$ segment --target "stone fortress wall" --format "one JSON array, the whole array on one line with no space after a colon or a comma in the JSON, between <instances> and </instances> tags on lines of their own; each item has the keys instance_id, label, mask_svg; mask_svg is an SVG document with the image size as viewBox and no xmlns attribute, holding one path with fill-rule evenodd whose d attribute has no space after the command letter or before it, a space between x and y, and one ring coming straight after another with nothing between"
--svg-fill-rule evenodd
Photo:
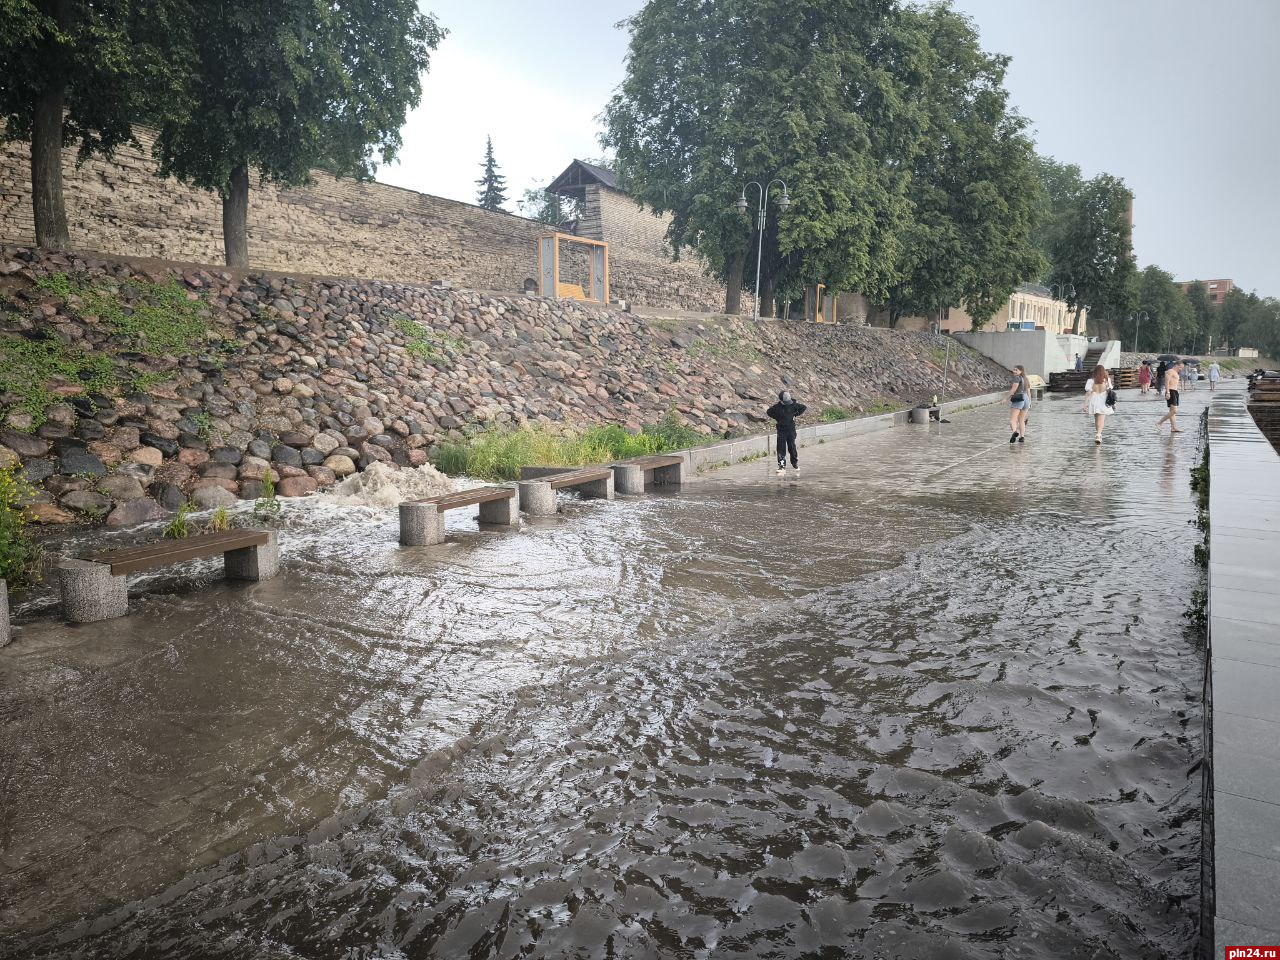
<instances>
[{"instance_id":1,"label":"stone fortress wall","mask_svg":"<svg viewBox=\"0 0 1280 960\"><path fill-rule=\"evenodd\" d=\"M515 293L537 274L536 237L550 229L543 223L385 184L338 179L317 169L312 185L296 189L254 184L250 192L249 251L251 266L266 270L420 283L443 279L459 287ZM214 264L222 263L221 204L215 194L156 177L151 152L154 135L139 128L139 147L122 147L110 161L98 157L78 167L74 149L64 151L64 184L72 248L114 255ZM672 262L662 237L666 225L620 193L597 188L593 197L605 240L610 241L612 297L647 306L713 312L723 310L724 290L691 259ZM0 243L28 245L34 242L28 145L13 143L0 147Z\"/></svg>"}]
</instances>

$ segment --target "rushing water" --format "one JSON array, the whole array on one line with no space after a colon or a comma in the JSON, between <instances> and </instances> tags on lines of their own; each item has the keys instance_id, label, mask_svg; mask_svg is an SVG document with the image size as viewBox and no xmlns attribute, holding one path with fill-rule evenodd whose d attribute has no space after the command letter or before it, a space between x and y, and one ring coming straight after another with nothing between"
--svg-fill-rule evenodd
<instances>
[{"instance_id":1,"label":"rushing water","mask_svg":"<svg viewBox=\"0 0 1280 960\"><path fill-rule=\"evenodd\" d=\"M1199 445L1193 415L1177 440L1150 431L1161 405L1130 400L1097 451L1074 397L1036 405L1027 444L1010 448L999 407L961 415L950 425L905 429L804 450L803 479L779 481L758 461L719 471L680 492L605 502L566 501L564 514L511 533L477 530L473 517L449 515L450 541L434 548L399 549L391 510L293 503L284 520L285 575L263 585L224 585L208 564L145 580L128 619L70 629L32 603L18 641L0 653L0 717L3 721L0 954L7 957L655 957L1148 958L1189 956L1198 908L1201 645L1182 617L1197 586L1188 475Z\"/></svg>"}]
</instances>

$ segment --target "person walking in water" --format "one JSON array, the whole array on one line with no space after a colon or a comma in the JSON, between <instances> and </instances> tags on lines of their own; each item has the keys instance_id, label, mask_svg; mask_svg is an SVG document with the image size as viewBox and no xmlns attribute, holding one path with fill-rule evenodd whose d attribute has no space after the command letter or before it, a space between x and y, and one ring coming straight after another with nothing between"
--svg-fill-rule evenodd
<instances>
[{"instance_id":1,"label":"person walking in water","mask_svg":"<svg viewBox=\"0 0 1280 960\"><path fill-rule=\"evenodd\" d=\"M1164 422L1169 422L1172 434L1183 432L1177 426L1176 418L1179 404L1180 376L1183 365L1180 361L1171 366L1165 373L1165 387L1167 410L1166 414L1157 421L1156 429L1159 433Z\"/></svg>"},{"instance_id":2,"label":"person walking in water","mask_svg":"<svg viewBox=\"0 0 1280 960\"><path fill-rule=\"evenodd\" d=\"M1151 382L1151 370L1149 364L1144 362L1140 365L1139 376L1138 378L1140 387L1141 394L1145 396L1149 393Z\"/></svg>"},{"instance_id":3,"label":"person walking in water","mask_svg":"<svg viewBox=\"0 0 1280 960\"><path fill-rule=\"evenodd\" d=\"M1094 445L1101 445L1103 429L1107 415L1114 413L1114 407L1107 403L1114 385L1105 366L1098 364L1085 387L1085 399L1082 411L1093 416L1095 428Z\"/></svg>"},{"instance_id":4,"label":"person walking in water","mask_svg":"<svg viewBox=\"0 0 1280 960\"><path fill-rule=\"evenodd\" d=\"M1012 369L1013 378L1008 395L1010 407L1010 422L1011 432L1010 443L1024 443L1031 398L1029 382L1023 366L1019 365Z\"/></svg>"},{"instance_id":5,"label":"person walking in water","mask_svg":"<svg viewBox=\"0 0 1280 960\"><path fill-rule=\"evenodd\" d=\"M1156 369L1156 377L1155 382L1157 391L1163 398L1166 388L1165 384L1167 369L1166 362L1161 360Z\"/></svg>"},{"instance_id":6,"label":"person walking in water","mask_svg":"<svg viewBox=\"0 0 1280 960\"><path fill-rule=\"evenodd\" d=\"M786 459L789 454L793 469L798 473L798 454L795 418L800 416L806 411L806 405L795 402L789 391L784 390L779 393L779 401L766 411L767 415L776 421L777 429L778 476L784 475L785 471Z\"/></svg>"},{"instance_id":7,"label":"person walking in water","mask_svg":"<svg viewBox=\"0 0 1280 960\"><path fill-rule=\"evenodd\" d=\"M1216 384L1221 378L1221 370L1218 361L1213 361L1209 366L1207 375L1210 385L1211 393L1216 389Z\"/></svg>"}]
</instances>

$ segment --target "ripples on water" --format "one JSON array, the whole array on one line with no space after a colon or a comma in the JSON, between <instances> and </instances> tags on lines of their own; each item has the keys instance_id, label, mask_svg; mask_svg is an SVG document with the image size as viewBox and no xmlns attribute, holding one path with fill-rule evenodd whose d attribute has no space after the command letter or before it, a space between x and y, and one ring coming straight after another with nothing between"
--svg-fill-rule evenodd
<instances>
[{"instance_id":1,"label":"ripples on water","mask_svg":"<svg viewBox=\"0 0 1280 960\"><path fill-rule=\"evenodd\" d=\"M997 450L929 481L923 468L983 450L994 416L972 415L930 446L900 433L809 452L803 484L762 482L759 464L736 467L682 496L581 505L514 535L474 532L474 520L449 516L455 539L429 551L400 551L387 512L314 508L290 514L287 577L250 588L161 580L118 631L89 652L63 628L30 626L23 639L50 651L3 691L6 726L32 734L10 770L44 778L35 788L7 787L6 800L40 799L74 815L24 808L8 833L38 847L36 817L89 838L43 854L4 902L8 923L60 924L39 938L8 937L5 954L77 957L1182 957L1190 954L1198 894L1201 652L1180 617L1197 579L1185 530L1193 437L1163 453L1136 418L1103 461L1077 441L1063 405L1042 405L1035 421L1062 422L1061 437L1021 451ZM1152 557L1153 541L1171 530L1186 543L1175 562ZM66 922L75 908L145 898L87 921ZM1125 460L1140 434L1158 457Z\"/></svg>"}]
</instances>

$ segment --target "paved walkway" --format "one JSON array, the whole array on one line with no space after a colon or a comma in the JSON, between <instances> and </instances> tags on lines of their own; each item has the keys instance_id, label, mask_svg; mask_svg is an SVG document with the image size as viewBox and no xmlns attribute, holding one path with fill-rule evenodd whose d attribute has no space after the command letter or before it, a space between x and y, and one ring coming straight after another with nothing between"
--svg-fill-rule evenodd
<instances>
[{"instance_id":1,"label":"paved walkway","mask_svg":"<svg viewBox=\"0 0 1280 960\"><path fill-rule=\"evenodd\" d=\"M1255 425L1246 408L1243 383L1229 383L1218 393L1210 409L1210 538L1209 597L1211 657L1212 803L1212 850L1216 896L1214 904L1215 956L1222 957L1225 945L1274 945L1280 942L1280 457Z\"/></svg>"}]
</instances>

